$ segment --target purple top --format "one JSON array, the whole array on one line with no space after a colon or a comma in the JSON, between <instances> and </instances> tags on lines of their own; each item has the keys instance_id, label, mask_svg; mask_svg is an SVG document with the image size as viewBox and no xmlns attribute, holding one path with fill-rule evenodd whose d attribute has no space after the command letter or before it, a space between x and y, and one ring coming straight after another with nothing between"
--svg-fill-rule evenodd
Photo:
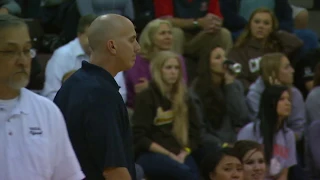
<instances>
[{"instance_id":1,"label":"purple top","mask_svg":"<svg viewBox=\"0 0 320 180\"><path fill-rule=\"evenodd\" d=\"M270 177L270 171L274 173L275 176L278 176L281 171L286 168L289 168L297 164L296 154L296 150L295 137L293 131L290 129L285 127L285 128L279 131L275 136L275 138L273 148L273 156L271 160L271 163L270 170L267 174L265 180L269 180L274 179ZM256 127L253 122L248 124L243 128L241 129L238 135L238 140L249 140L257 142L261 144L263 144L263 139L261 136L259 128L259 122ZM254 130L255 127L255 132Z\"/></svg>"},{"instance_id":2,"label":"purple top","mask_svg":"<svg viewBox=\"0 0 320 180\"><path fill-rule=\"evenodd\" d=\"M136 95L134 90L134 86L139 83L139 79L141 78L145 78L149 80L150 82L151 78L150 67L150 62L139 55L137 55L135 63L133 67L132 68L125 72L125 77L127 92L127 106L131 108L133 108L134 104L134 100ZM186 82L187 82L187 75L185 61L183 57L181 56L180 55L180 59L182 63L182 65L183 75Z\"/></svg>"}]
</instances>

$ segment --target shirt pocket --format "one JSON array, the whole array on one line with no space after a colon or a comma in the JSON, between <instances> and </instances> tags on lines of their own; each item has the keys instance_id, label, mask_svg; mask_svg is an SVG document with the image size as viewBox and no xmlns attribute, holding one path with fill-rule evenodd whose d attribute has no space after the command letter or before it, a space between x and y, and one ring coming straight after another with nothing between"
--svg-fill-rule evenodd
<instances>
[{"instance_id":1,"label":"shirt pocket","mask_svg":"<svg viewBox=\"0 0 320 180\"><path fill-rule=\"evenodd\" d=\"M50 150L50 143L49 143L47 138L39 136L29 136L29 138L25 140L26 144L26 145L23 153L22 153L25 164L25 168L32 174L36 177L40 177L44 180L49 180L52 175L52 166Z\"/></svg>"}]
</instances>

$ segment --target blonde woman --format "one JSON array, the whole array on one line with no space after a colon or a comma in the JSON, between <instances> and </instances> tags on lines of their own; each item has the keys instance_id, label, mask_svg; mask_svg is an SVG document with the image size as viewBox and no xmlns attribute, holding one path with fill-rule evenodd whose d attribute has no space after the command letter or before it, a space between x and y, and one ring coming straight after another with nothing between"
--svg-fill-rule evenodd
<instances>
[{"instance_id":1,"label":"blonde woman","mask_svg":"<svg viewBox=\"0 0 320 180\"><path fill-rule=\"evenodd\" d=\"M148 87L151 77L150 68L149 70L150 63L153 57L157 52L171 50L173 46L172 26L170 22L166 20L157 19L148 23L146 27L142 31L139 41L141 48L140 55L137 56L135 64L132 68L125 73L125 77L128 96L127 103L128 107L133 108L134 100L136 95L144 89ZM181 56L180 58L184 75L184 80L187 81L186 69L184 60Z\"/></svg>"},{"instance_id":2,"label":"blonde woman","mask_svg":"<svg viewBox=\"0 0 320 180\"><path fill-rule=\"evenodd\" d=\"M152 60L151 67L152 79L148 87L138 95L135 104L135 110L132 118L134 135L135 149L138 164L142 166L148 178L159 179L198 180L198 172L197 167L190 153L197 148L199 140L199 125L195 110L189 101L183 79L182 65L178 55L169 51L161 51Z\"/></svg>"}]
</instances>

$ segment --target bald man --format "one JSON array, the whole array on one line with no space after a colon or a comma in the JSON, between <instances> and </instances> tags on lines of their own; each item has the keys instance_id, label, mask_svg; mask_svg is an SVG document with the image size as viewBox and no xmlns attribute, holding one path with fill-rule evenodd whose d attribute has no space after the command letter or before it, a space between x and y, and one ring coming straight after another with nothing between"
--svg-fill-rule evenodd
<instances>
[{"instance_id":1,"label":"bald man","mask_svg":"<svg viewBox=\"0 0 320 180\"><path fill-rule=\"evenodd\" d=\"M90 26L88 32L89 43L92 50L90 62L82 62L82 67L71 76L62 86L55 97L54 102L58 105L65 117L71 141L82 168L88 180L124 180L135 179L135 170L132 143L132 133L128 118L127 110L119 91L119 87L114 79L117 73L131 68L134 64L136 55L141 48L136 40L136 34L134 26L131 21L121 15L109 14L98 17Z\"/></svg>"}]
</instances>

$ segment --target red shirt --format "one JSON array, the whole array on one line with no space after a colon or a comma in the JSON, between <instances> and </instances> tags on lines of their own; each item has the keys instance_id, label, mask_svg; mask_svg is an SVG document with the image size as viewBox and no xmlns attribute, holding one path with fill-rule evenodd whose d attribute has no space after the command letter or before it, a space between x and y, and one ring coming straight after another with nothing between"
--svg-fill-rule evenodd
<instances>
[{"instance_id":1,"label":"red shirt","mask_svg":"<svg viewBox=\"0 0 320 180\"><path fill-rule=\"evenodd\" d=\"M154 1L155 17L157 18L165 16L170 16L174 17L174 8L172 0L152 0ZM208 13L211 13L223 18L222 13L221 15L220 9L219 0L210 0L209 2L208 9ZM189 2L192 2L192 0L189 0Z\"/></svg>"}]
</instances>

